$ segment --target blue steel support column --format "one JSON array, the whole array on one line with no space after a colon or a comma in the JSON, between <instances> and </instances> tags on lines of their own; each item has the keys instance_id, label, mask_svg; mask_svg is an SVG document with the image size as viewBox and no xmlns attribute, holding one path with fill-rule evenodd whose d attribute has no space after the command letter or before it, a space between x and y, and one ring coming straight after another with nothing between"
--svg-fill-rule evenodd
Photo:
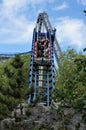
<instances>
[{"instance_id":1,"label":"blue steel support column","mask_svg":"<svg viewBox=\"0 0 86 130\"><path fill-rule=\"evenodd\" d=\"M36 85L37 78L36 71L35 73L35 79L34 90L34 100L36 100L36 93L37 83Z\"/></svg>"},{"instance_id":2,"label":"blue steel support column","mask_svg":"<svg viewBox=\"0 0 86 130\"><path fill-rule=\"evenodd\" d=\"M47 89L47 105L48 107L50 105L50 101L49 94L50 96L49 91L49 72L47 72L47 87L46 85Z\"/></svg>"},{"instance_id":3,"label":"blue steel support column","mask_svg":"<svg viewBox=\"0 0 86 130\"><path fill-rule=\"evenodd\" d=\"M55 84L55 78L54 80L55 75L54 70L54 59L53 48L53 44L51 38L51 31L49 29L49 35L50 43L51 55L51 60L52 72L52 90L54 90ZM55 35L55 34L54 33L54 35Z\"/></svg>"},{"instance_id":4,"label":"blue steel support column","mask_svg":"<svg viewBox=\"0 0 86 130\"><path fill-rule=\"evenodd\" d=\"M33 68L34 55L34 47L35 37L35 33L36 33L34 28L33 34L32 47L31 59L30 64L30 73L29 84L29 88L30 88L32 84L32 80ZM32 94L28 95L28 105L31 101L31 95Z\"/></svg>"},{"instance_id":5,"label":"blue steel support column","mask_svg":"<svg viewBox=\"0 0 86 130\"><path fill-rule=\"evenodd\" d=\"M51 51L52 55L52 90L53 90L55 86L55 82L54 77L55 77L54 66L54 61L53 50Z\"/></svg>"}]
</instances>

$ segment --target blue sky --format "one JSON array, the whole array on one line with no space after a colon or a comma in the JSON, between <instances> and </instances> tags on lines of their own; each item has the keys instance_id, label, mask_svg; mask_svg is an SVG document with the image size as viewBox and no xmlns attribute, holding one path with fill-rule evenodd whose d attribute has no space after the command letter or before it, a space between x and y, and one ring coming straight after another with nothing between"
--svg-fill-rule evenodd
<instances>
[{"instance_id":1,"label":"blue sky","mask_svg":"<svg viewBox=\"0 0 86 130\"><path fill-rule=\"evenodd\" d=\"M22 52L26 52L31 50L32 39L32 35L33 29L35 26L38 15L40 13L44 11L48 13L49 18L53 28L54 27L55 27L57 31L56 32L56 36L62 50L68 49L66 48L69 47L69 46L76 49L78 51L82 51L85 46L86 48L86 17L84 13L83 12L84 9L86 9L86 0L0 0L0 53L9 53Z\"/></svg>"}]
</instances>

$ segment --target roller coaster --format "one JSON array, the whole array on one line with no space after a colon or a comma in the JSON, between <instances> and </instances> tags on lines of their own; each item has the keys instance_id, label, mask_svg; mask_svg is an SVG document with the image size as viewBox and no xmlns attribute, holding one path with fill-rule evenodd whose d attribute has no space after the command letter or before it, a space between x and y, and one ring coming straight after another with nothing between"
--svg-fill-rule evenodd
<instances>
[{"instance_id":1,"label":"roller coaster","mask_svg":"<svg viewBox=\"0 0 86 130\"><path fill-rule=\"evenodd\" d=\"M56 29L53 29L49 20L48 14L45 12L39 14L37 20L36 25L33 31L32 46L32 48L30 52L21 53L16 53L18 54L20 55L24 55L30 53L31 55L30 66L29 83L29 88L32 89L32 87L34 91L31 92L28 96L28 104L34 101L38 100L38 102L43 104L47 106L50 106L51 102L52 93L55 87L55 67L54 58L57 64L59 64L59 59L61 52L61 50L55 35L56 31ZM16 54L0 54L0 58L1 57L4 59L6 59L14 57L17 54L15 53Z\"/></svg>"},{"instance_id":2,"label":"roller coaster","mask_svg":"<svg viewBox=\"0 0 86 130\"><path fill-rule=\"evenodd\" d=\"M22 55L20 56L24 55L32 53L31 52L30 50L29 52L19 53L0 53L0 57L5 60L11 58L15 57L15 55Z\"/></svg>"},{"instance_id":3,"label":"roller coaster","mask_svg":"<svg viewBox=\"0 0 86 130\"><path fill-rule=\"evenodd\" d=\"M28 103L30 103L37 100L38 98L38 102L43 104L47 106L50 106L51 102L52 93L55 87L55 72L54 59L54 55L57 63L58 65L59 63L59 58L61 51L61 50L55 35L56 31L56 29L53 29L49 20L49 18L46 12L44 12L39 14L37 20L36 25L33 31L32 45L32 49L30 65L29 87L32 88L33 88L34 91L30 94L29 93L28 99Z\"/></svg>"}]
</instances>

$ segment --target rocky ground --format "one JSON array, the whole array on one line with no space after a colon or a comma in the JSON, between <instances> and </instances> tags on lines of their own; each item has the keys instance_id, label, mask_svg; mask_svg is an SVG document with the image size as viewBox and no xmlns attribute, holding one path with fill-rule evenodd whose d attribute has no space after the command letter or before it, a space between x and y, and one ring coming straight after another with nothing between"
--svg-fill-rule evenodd
<instances>
[{"instance_id":1,"label":"rocky ground","mask_svg":"<svg viewBox=\"0 0 86 130\"><path fill-rule=\"evenodd\" d=\"M61 114L61 115L57 113L57 110L53 108L52 110L51 107L47 107L41 104L36 105L38 106L30 106L28 110L27 116L23 116L23 117L22 121L17 121L16 123L14 118L12 119L6 119L1 122L1 128L0 130L86 130L86 125L82 118L83 115L81 113L75 112L76 111L72 108L65 108L63 113L65 114Z\"/></svg>"}]
</instances>

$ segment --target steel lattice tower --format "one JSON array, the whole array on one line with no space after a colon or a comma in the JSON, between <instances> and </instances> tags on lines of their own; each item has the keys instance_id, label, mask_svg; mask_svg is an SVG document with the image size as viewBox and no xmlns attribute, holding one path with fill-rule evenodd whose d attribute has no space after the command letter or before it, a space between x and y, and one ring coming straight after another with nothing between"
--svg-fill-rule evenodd
<instances>
[{"instance_id":1,"label":"steel lattice tower","mask_svg":"<svg viewBox=\"0 0 86 130\"><path fill-rule=\"evenodd\" d=\"M48 106L50 105L51 101L51 99L52 93L55 87L55 73L54 58L54 54L57 62L58 64L59 62L59 58L61 51L61 50L55 35L56 29L53 29L50 23L48 16L46 12L44 12L39 14L37 19L36 26L33 31L32 48L31 58L30 67L30 71L29 86L32 90L33 87L33 91L29 95L28 99L28 103L32 102L38 99L38 102L42 103ZM45 41L40 44L40 40L38 40L42 38L47 39L47 43L45 44ZM46 47L48 51L47 50L47 55L46 57L43 55L46 50L45 47L47 44L47 47ZM40 45L42 49L39 48L39 43ZM41 56L38 54L42 54Z\"/></svg>"}]
</instances>

